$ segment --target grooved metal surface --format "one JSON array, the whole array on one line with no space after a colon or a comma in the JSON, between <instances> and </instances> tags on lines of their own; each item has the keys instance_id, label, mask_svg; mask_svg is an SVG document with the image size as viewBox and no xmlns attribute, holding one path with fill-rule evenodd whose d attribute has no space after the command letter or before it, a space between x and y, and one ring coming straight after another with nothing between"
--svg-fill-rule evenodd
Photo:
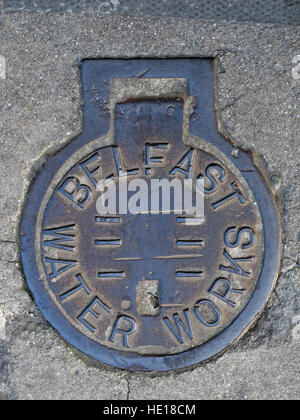
<instances>
[{"instance_id":1,"label":"grooved metal surface","mask_svg":"<svg viewBox=\"0 0 300 420\"><path fill-rule=\"evenodd\" d=\"M113 13L146 16L188 18L189 19L195 18L209 20L226 20L240 22L261 22L279 24L300 24L300 0L254 0L250 1L242 0L217 0L213 1L201 0L192 1L190 0L154 0L150 1L144 0L140 1L132 0L96 0L92 2L88 0L69 0L65 1L57 0L25 0L21 1L17 0L4 0L4 10L7 12L12 12L24 10L28 11L81 12L108 14Z\"/></svg>"}]
</instances>

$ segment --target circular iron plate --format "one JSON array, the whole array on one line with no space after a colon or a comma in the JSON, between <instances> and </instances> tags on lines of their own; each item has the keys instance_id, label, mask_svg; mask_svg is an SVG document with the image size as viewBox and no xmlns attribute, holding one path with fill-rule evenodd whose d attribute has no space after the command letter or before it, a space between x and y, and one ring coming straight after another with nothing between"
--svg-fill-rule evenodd
<instances>
[{"instance_id":1,"label":"circular iron plate","mask_svg":"<svg viewBox=\"0 0 300 420\"><path fill-rule=\"evenodd\" d=\"M110 96L111 123L109 133L94 140L85 138L83 146L74 150L72 144L51 158L33 183L25 206L20 235L21 252L25 275L38 305L49 321L69 343L85 353L104 363L131 370L171 370L193 365L220 353L240 336L261 311L273 287L278 268L280 233L277 211L268 184L251 160L247 159L247 168L240 169L234 158L229 158L223 151L189 131L189 121L196 104L181 79L176 86L173 79L149 79L145 81L118 79L111 84ZM127 170L128 182L142 181L150 188L152 179L167 180L202 179L204 196L204 215L202 219L172 211L168 214L111 214L103 216L96 211L100 193L98 188L101 178L115 182L117 194ZM158 98L153 98L153 89L161 93ZM132 97L132 92L142 92L136 97Z\"/></svg>"}]
</instances>

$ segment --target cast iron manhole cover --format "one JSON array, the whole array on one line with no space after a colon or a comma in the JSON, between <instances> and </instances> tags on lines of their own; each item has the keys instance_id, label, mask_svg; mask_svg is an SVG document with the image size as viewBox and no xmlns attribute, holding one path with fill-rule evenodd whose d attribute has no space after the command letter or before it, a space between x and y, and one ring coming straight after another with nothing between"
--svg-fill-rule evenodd
<instances>
[{"instance_id":1,"label":"cast iron manhole cover","mask_svg":"<svg viewBox=\"0 0 300 420\"><path fill-rule=\"evenodd\" d=\"M280 227L278 214L270 188L248 153L236 149L219 134L214 110L213 61L201 59L159 60L88 60L83 62L84 132L47 161L33 183L25 206L20 233L21 253L26 279L38 305L48 320L68 342L83 352L107 364L132 370L173 370L196 364L219 353L234 342L249 326L262 310L274 285L278 271L280 250Z\"/></svg>"}]
</instances>

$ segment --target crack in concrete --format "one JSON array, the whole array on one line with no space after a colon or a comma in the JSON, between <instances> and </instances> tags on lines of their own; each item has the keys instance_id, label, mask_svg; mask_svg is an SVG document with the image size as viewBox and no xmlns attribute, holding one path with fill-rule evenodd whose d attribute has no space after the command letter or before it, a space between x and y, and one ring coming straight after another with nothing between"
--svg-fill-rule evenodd
<instances>
[{"instance_id":1,"label":"crack in concrete","mask_svg":"<svg viewBox=\"0 0 300 420\"><path fill-rule=\"evenodd\" d=\"M294 260L295 259L285 257L285 258L282 259L282 263L284 261L291 261L292 264L289 266L280 270L280 275L282 275L292 271L295 269L300 269L299 262Z\"/></svg>"},{"instance_id":2,"label":"crack in concrete","mask_svg":"<svg viewBox=\"0 0 300 420\"><path fill-rule=\"evenodd\" d=\"M126 400L129 401L130 399L131 388L130 387L130 378L129 376L125 376L125 379L127 386Z\"/></svg>"},{"instance_id":3,"label":"crack in concrete","mask_svg":"<svg viewBox=\"0 0 300 420\"><path fill-rule=\"evenodd\" d=\"M245 96L244 92L243 94L240 95L231 102L225 105L220 107L220 111L222 112L227 109L233 107L241 98Z\"/></svg>"},{"instance_id":4,"label":"crack in concrete","mask_svg":"<svg viewBox=\"0 0 300 420\"><path fill-rule=\"evenodd\" d=\"M16 399L15 391L14 390L11 382L10 371L10 341L6 339L4 340L0 340L0 354L1 358L0 371L0 383L4 388L4 393L0 393L0 396L8 400L12 400Z\"/></svg>"},{"instance_id":5,"label":"crack in concrete","mask_svg":"<svg viewBox=\"0 0 300 420\"><path fill-rule=\"evenodd\" d=\"M0 261L2 261L7 263L16 264L20 262L17 260L11 260L0 257Z\"/></svg>"}]
</instances>

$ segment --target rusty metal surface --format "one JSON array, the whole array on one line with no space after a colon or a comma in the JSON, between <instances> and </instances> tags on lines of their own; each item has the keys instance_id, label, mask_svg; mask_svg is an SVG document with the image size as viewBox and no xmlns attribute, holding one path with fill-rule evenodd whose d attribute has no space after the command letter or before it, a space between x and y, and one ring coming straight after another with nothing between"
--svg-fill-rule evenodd
<instances>
[{"instance_id":1,"label":"rusty metal surface","mask_svg":"<svg viewBox=\"0 0 300 420\"><path fill-rule=\"evenodd\" d=\"M211 60L116 60L110 61L84 62L83 71L83 85L86 103L84 133L49 160L34 183L25 208L21 231L21 251L26 278L38 304L53 326L73 345L98 360L118 367L136 370L168 370L195 364L221 351L239 337L261 310L274 284L278 267L280 230L275 204L265 181L247 154L241 151L237 152L230 143L217 134L215 117L211 105L213 95ZM96 206L100 193L97 188L100 179L115 180L118 190L126 171L129 180L142 180L149 186L152 179L204 179L204 217L201 221L185 214L179 216L173 207L170 214L111 214L104 217L97 213ZM199 119L205 125L199 130ZM272 231L272 239L266 234Z\"/></svg>"}]
</instances>

